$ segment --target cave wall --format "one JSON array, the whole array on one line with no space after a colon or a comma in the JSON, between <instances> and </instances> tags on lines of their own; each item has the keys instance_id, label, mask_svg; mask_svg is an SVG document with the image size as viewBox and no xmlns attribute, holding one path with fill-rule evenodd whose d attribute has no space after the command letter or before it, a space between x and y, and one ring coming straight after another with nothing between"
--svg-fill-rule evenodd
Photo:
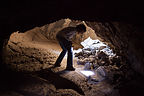
<instances>
[{"instance_id":1,"label":"cave wall","mask_svg":"<svg viewBox=\"0 0 144 96\"><path fill-rule=\"evenodd\" d=\"M129 65L137 72L143 75L144 75L144 59L143 61L144 55L144 49L143 51L144 46L143 44L144 38L142 37L144 32L143 28L139 26L134 24L130 24L126 22L113 22L107 21L105 22L87 22L88 26L89 26L95 30L96 34L109 44L114 50L117 54L118 56L122 56L122 60L123 60Z\"/></svg>"},{"instance_id":2,"label":"cave wall","mask_svg":"<svg viewBox=\"0 0 144 96\"><path fill-rule=\"evenodd\" d=\"M27 38L27 34L15 32L11 35L9 40L7 44L3 46L3 62L7 68L14 71L27 72L37 71L51 67L55 62L57 55L56 53L52 52L52 49L50 48L44 47L39 44L29 41L31 40L28 36ZM46 40L43 38L42 38L42 40Z\"/></svg>"}]
</instances>

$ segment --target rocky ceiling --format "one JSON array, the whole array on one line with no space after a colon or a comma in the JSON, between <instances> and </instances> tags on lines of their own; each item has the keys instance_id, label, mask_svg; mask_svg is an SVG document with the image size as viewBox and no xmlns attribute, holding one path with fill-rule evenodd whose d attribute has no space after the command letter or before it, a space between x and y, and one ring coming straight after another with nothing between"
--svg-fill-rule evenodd
<instances>
[{"instance_id":1,"label":"rocky ceiling","mask_svg":"<svg viewBox=\"0 0 144 96\"><path fill-rule=\"evenodd\" d=\"M74 19L94 20L98 20L105 21L104 19L112 20L117 21L126 21L132 23L136 22L139 23L143 18L144 17L142 13L144 12L143 3L139 1L138 3L137 0L135 0L129 1L131 0L122 1L124 0L116 0L118 1L112 0L107 1L105 0L96 0L92 1L84 0L73 0L69 1L65 0L53 0L45 1L47 0L31 1L16 1L12 0L9 2L1 3L2 5L0 18L2 22L0 23L5 25L10 25L8 26L12 29L6 29L9 30L14 30L12 31L20 30L24 30L31 29L32 27L41 25L49 23L58 19L69 17L69 18Z\"/></svg>"}]
</instances>

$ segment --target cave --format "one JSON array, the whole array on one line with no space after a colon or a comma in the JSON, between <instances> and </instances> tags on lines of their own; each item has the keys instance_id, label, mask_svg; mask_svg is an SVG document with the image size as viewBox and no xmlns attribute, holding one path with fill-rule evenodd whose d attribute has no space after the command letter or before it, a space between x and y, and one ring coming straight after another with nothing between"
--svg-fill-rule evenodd
<instances>
[{"instance_id":1,"label":"cave","mask_svg":"<svg viewBox=\"0 0 144 96\"><path fill-rule=\"evenodd\" d=\"M3 13L1 25L2 25L1 41L0 72L1 76L0 85L0 96L89 96L144 96L143 90L144 71L143 59L144 55L143 48L143 35L144 31L143 24L143 16L144 8L141 7L141 3L136 1L129 4L129 2L115 1L97 1L93 2L83 1L69 1L64 0L60 1L54 1L46 1L24 2L25 1L17 2L10 2L9 11L6 8L2 12L8 11L8 15ZM64 28L71 26L73 27L81 23L86 26L86 32L82 35L78 34L72 38L73 44L73 55L74 67L77 69L74 71L69 71L65 70L67 61L66 56L63 60L60 67L53 67L56 60L62 50L58 43L56 39L56 33Z\"/></svg>"}]
</instances>

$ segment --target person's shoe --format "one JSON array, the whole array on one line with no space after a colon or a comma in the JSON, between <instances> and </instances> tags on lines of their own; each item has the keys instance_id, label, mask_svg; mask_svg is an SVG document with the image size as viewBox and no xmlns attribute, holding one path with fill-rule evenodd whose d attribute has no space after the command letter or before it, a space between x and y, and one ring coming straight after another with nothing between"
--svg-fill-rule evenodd
<instances>
[{"instance_id":1,"label":"person's shoe","mask_svg":"<svg viewBox=\"0 0 144 96\"><path fill-rule=\"evenodd\" d=\"M75 71L75 68L71 67L67 67L66 70L71 71Z\"/></svg>"}]
</instances>

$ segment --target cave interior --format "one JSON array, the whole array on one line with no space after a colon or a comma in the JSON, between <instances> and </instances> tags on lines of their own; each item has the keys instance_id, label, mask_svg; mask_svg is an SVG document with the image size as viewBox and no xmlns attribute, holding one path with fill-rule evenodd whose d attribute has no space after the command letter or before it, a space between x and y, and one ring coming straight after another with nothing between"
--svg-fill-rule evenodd
<instances>
[{"instance_id":1,"label":"cave interior","mask_svg":"<svg viewBox=\"0 0 144 96\"><path fill-rule=\"evenodd\" d=\"M0 70L1 77L0 82L0 95L3 96L89 96L144 96L143 88L144 74L144 47L143 43L144 39L143 37L144 33L143 21L144 21L143 17L144 9L142 3L135 0L131 1L112 0L108 1L100 0L91 1L85 0L74 0L70 1L64 0L57 1L57 0L50 1L41 1L28 2L24 1L12 1L4 3L1 9L2 9L0 17L1 23L0 43L1 47ZM84 23L87 29L86 33L82 36L80 35L76 35L73 40L74 44L73 48L74 52L80 48L82 50L78 53L74 54L74 66L77 70L68 72L65 70L66 64L66 57L62 62L61 67L55 68L52 67L61 51L61 49L55 37L56 33L62 29L69 26L75 26L80 23ZM89 37L93 40L101 40L98 42L102 42L107 46L100 46L97 50L100 51L106 48L110 48L116 55L111 57L103 52L97 52L95 48L93 51L90 47L85 48L80 44ZM93 76L87 76L88 73L83 72L89 72L82 69L87 68L91 72L96 72L94 76L93 73L89 73Z\"/></svg>"}]
</instances>

